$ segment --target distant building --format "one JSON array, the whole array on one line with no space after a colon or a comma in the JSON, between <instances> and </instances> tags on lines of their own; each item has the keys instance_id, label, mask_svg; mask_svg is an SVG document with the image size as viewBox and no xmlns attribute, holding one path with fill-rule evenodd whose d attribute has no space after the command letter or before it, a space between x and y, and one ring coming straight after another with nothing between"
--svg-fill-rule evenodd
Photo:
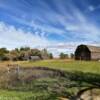
<instances>
[{"instance_id":1,"label":"distant building","mask_svg":"<svg viewBox=\"0 0 100 100\"><path fill-rule=\"evenodd\" d=\"M22 59L25 61L35 61L40 60L42 59L38 56L24 56Z\"/></svg>"},{"instance_id":2,"label":"distant building","mask_svg":"<svg viewBox=\"0 0 100 100\"><path fill-rule=\"evenodd\" d=\"M75 55L75 59L78 60L100 60L100 47L94 46L84 45L80 45L76 48Z\"/></svg>"},{"instance_id":3,"label":"distant building","mask_svg":"<svg viewBox=\"0 0 100 100\"><path fill-rule=\"evenodd\" d=\"M27 61L30 60L29 57L30 56L25 56L21 58L23 61Z\"/></svg>"},{"instance_id":4,"label":"distant building","mask_svg":"<svg viewBox=\"0 0 100 100\"><path fill-rule=\"evenodd\" d=\"M33 61L41 60L42 59L38 56L30 56L30 60Z\"/></svg>"}]
</instances>

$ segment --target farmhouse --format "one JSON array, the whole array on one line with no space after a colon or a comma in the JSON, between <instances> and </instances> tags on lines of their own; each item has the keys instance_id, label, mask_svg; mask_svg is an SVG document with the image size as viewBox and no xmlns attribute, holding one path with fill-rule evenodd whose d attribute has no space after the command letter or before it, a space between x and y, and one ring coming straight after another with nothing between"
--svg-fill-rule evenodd
<instances>
[{"instance_id":1,"label":"farmhouse","mask_svg":"<svg viewBox=\"0 0 100 100\"><path fill-rule=\"evenodd\" d=\"M85 45L80 45L76 48L75 55L75 59L78 60L100 60L100 47L93 46Z\"/></svg>"}]
</instances>

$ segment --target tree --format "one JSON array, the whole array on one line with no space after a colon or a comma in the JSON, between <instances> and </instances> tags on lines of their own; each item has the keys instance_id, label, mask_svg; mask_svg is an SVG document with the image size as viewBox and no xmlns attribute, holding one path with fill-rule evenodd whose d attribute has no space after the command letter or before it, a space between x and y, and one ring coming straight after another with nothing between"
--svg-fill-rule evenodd
<instances>
[{"instance_id":1,"label":"tree","mask_svg":"<svg viewBox=\"0 0 100 100\"><path fill-rule=\"evenodd\" d=\"M20 50L18 59L22 61L23 60L25 59L23 59L25 56L25 51L21 51Z\"/></svg>"},{"instance_id":2,"label":"tree","mask_svg":"<svg viewBox=\"0 0 100 100\"><path fill-rule=\"evenodd\" d=\"M5 55L9 53L9 51L5 48L0 48L0 60L8 60L7 56Z\"/></svg>"},{"instance_id":3,"label":"tree","mask_svg":"<svg viewBox=\"0 0 100 100\"><path fill-rule=\"evenodd\" d=\"M64 53L60 53L59 57L60 55L60 59L64 59L65 57Z\"/></svg>"},{"instance_id":4,"label":"tree","mask_svg":"<svg viewBox=\"0 0 100 100\"><path fill-rule=\"evenodd\" d=\"M44 48L41 52L42 58L44 59L48 59L49 57L49 55L47 49Z\"/></svg>"},{"instance_id":5,"label":"tree","mask_svg":"<svg viewBox=\"0 0 100 100\"><path fill-rule=\"evenodd\" d=\"M0 48L0 53L1 55L5 53L9 53L9 51L5 48Z\"/></svg>"},{"instance_id":6,"label":"tree","mask_svg":"<svg viewBox=\"0 0 100 100\"><path fill-rule=\"evenodd\" d=\"M30 47L21 47L20 49L16 48L13 50L9 51L5 48L1 48L0 51L0 60L15 60L13 61L20 60L26 60L31 59L31 56L37 56L41 58L39 59L50 59L48 58L52 59L53 57L52 53L48 53L47 49L44 49L40 51L41 50L35 49L30 49Z\"/></svg>"},{"instance_id":7,"label":"tree","mask_svg":"<svg viewBox=\"0 0 100 100\"><path fill-rule=\"evenodd\" d=\"M30 50L30 47L22 47L21 46L20 51L26 51Z\"/></svg>"},{"instance_id":8,"label":"tree","mask_svg":"<svg viewBox=\"0 0 100 100\"><path fill-rule=\"evenodd\" d=\"M73 59L74 58L74 54L72 52L70 55L71 59Z\"/></svg>"},{"instance_id":9,"label":"tree","mask_svg":"<svg viewBox=\"0 0 100 100\"><path fill-rule=\"evenodd\" d=\"M39 56L41 59L41 51L37 49L31 49L31 54L29 55L34 56Z\"/></svg>"},{"instance_id":10,"label":"tree","mask_svg":"<svg viewBox=\"0 0 100 100\"><path fill-rule=\"evenodd\" d=\"M21 52L20 51L18 48L15 48L16 53L17 52Z\"/></svg>"},{"instance_id":11,"label":"tree","mask_svg":"<svg viewBox=\"0 0 100 100\"><path fill-rule=\"evenodd\" d=\"M22 60L28 60L29 59L31 55L31 51L30 47L22 47L18 50L19 52L19 58L17 59Z\"/></svg>"},{"instance_id":12,"label":"tree","mask_svg":"<svg viewBox=\"0 0 100 100\"><path fill-rule=\"evenodd\" d=\"M53 59L53 54L51 53L49 53L49 59Z\"/></svg>"},{"instance_id":13,"label":"tree","mask_svg":"<svg viewBox=\"0 0 100 100\"><path fill-rule=\"evenodd\" d=\"M60 59L67 59L68 58L68 54L60 53L59 57L60 55Z\"/></svg>"},{"instance_id":14,"label":"tree","mask_svg":"<svg viewBox=\"0 0 100 100\"><path fill-rule=\"evenodd\" d=\"M65 54L65 59L68 59L69 58L68 54Z\"/></svg>"},{"instance_id":15,"label":"tree","mask_svg":"<svg viewBox=\"0 0 100 100\"><path fill-rule=\"evenodd\" d=\"M15 50L13 50L9 52L9 59L15 61L19 60L19 52Z\"/></svg>"}]
</instances>

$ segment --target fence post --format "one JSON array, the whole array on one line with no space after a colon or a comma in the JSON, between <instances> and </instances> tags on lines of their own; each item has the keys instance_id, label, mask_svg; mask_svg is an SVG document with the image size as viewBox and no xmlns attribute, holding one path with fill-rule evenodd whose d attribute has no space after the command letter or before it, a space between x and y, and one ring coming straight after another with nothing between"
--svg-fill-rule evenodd
<instances>
[{"instance_id":1,"label":"fence post","mask_svg":"<svg viewBox=\"0 0 100 100\"><path fill-rule=\"evenodd\" d=\"M18 64L16 65L17 69L16 72L17 70L17 78L20 79L19 76L20 68Z\"/></svg>"}]
</instances>

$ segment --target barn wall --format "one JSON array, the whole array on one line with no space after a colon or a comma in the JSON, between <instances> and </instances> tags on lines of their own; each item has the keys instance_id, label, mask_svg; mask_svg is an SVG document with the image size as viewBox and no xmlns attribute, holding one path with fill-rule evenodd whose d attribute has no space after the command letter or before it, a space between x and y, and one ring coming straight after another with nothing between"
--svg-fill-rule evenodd
<instances>
[{"instance_id":1,"label":"barn wall","mask_svg":"<svg viewBox=\"0 0 100 100\"><path fill-rule=\"evenodd\" d=\"M75 55L75 60L100 60L100 48L99 47L91 46L84 45L80 45L76 48Z\"/></svg>"},{"instance_id":2,"label":"barn wall","mask_svg":"<svg viewBox=\"0 0 100 100\"><path fill-rule=\"evenodd\" d=\"M100 60L100 53L96 52L92 52L94 53L91 53L91 59L94 60Z\"/></svg>"},{"instance_id":3,"label":"barn wall","mask_svg":"<svg viewBox=\"0 0 100 100\"><path fill-rule=\"evenodd\" d=\"M88 48L88 47L84 45L79 45L81 46L78 46L75 52L75 60L91 60L91 53Z\"/></svg>"}]
</instances>

